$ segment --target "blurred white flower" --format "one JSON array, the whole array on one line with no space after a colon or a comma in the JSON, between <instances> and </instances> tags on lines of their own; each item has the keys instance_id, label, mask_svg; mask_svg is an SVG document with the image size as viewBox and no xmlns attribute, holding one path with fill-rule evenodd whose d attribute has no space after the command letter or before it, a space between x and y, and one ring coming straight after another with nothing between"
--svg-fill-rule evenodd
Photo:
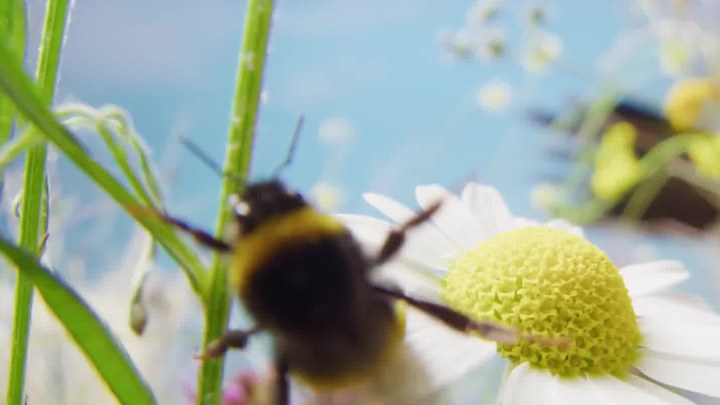
<instances>
[{"instance_id":1,"label":"blurred white flower","mask_svg":"<svg viewBox=\"0 0 720 405\"><path fill-rule=\"evenodd\" d=\"M318 135L320 141L325 144L347 144L352 142L356 135L356 129L353 123L346 118L340 117L336 117L332 118L329 118L322 121L319 126Z\"/></svg>"},{"instance_id":2,"label":"blurred white flower","mask_svg":"<svg viewBox=\"0 0 720 405\"><path fill-rule=\"evenodd\" d=\"M467 25L482 25L492 20L500 11L500 0L478 0L475 4L468 9L466 19Z\"/></svg>"},{"instance_id":3,"label":"blurred white flower","mask_svg":"<svg viewBox=\"0 0 720 405\"><path fill-rule=\"evenodd\" d=\"M560 195L561 192L558 185L547 182L543 182L534 186L531 191L531 201L534 207L544 210L550 210L558 206L558 204L561 198Z\"/></svg>"},{"instance_id":4,"label":"blurred white flower","mask_svg":"<svg viewBox=\"0 0 720 405\"><path fill-rule=\"evenodd\" d=\"M538 33L536 38L531 41L522 58L522 64L525 69L531 72L538 73L545 70L559 59L562 53L563 47L563 43L559 36L548 32L543 31Z\"/></svg>"},{"instance_id":5,"label":"blurred white flower","mask_svg":"<svg viewBox=\"0 0 720 405\"><path fill-rule=\"evenodd\" d=\"M538 26L542 24L546 21L547 17L547 10L544 4L539 3L535 3L530 5L526 7L523 13L523 18L525 23L534 26Z\"/></svg>"},{"instance_id":6,"label":"blurred white flower","mask_svg":"<svg viewBox=\"0 0 720 405\"><path fill-rule=\"evenodd\" d=\"M717 22L720 17L720 8L716 2L660 1L645 0L638 2L647 19L647 32L656 38L658 46L659 62L661 72L670 77L677 78L689 75L703 75L712 74L720 69L720 42L717 38L720 33Z\"/></svg>"},{"instance_id":7,"label":"blurred white flower","mask_svg":"<svg viewBox=\"0 0 720 405\"><path fill-rule=\"evenodd\" d=\"M344 191L338 187L328 183L323 182L319 182L311 189L311 197L317 206L322 210L330 212L337 210L344 200Z\"/></svg>"},{"instance_id":8,"label":"blurred white flower","mask_svg":"<svg viewBox=\"0 0 720 405\"><path fill-rule=\"evenodd\" d=\"M660 69L663 74L669 77L680 77L686 72L687 72L693 58L693 51L689 45L672 38L668 38L660 41L659 48Z\"/></svg>"},{"instance_id":9,"label":"blurred white flower","mask_svg":"<svg viewBox=\"0 0 720 405\"><path fill-rule=\"evenodd\" d=\"M477 89L476 95L478 104L485 110L491 113L498 113L506 109L511 102L512 94L512 86L507 82L500 79L494 79Z\"/></svg>"},{"instance_id":10,"label":"blurred white flower","mask_svg":"<svg viewBox=\"0 0 720 405\"><path fill-rule=\"evenodd\" d=\"M454 60L461 59L466 59L472 57L473 53L472 45L474 36L470 29L463 28L458 30L444 29L438 31L437 36L437 41L449 57Z\"/></svg>"},{"instance_id":11,"label":"blurred white flower","mask_svg":"<svg viewBox=\"0 0 720 405\"><path fill-rule=\"evenodd\" d=\"M498 28L490 28L488 29L484 29L477 34L474 51L476 59L487 62L492 61L501 57L505 54L507 46L507 34L505 30Z\"/></svg>"}]
</instances>

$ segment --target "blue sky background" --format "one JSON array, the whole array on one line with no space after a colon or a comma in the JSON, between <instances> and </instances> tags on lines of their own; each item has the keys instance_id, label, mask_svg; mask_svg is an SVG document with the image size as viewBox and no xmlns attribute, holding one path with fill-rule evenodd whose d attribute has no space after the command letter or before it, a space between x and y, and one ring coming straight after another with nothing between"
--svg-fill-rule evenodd
<instances>
[{"instance_id":1,"label":"blue sky background","mask_svg":"<svg viewBox=\"0 0 720 405\"><path fill-rule=\"evenodd\" d=\"M632 2L555 0L544 3L549 14L547 28L564 40L561 66L539 75L526 72L515 59L489 63L450 61L437 41L438 30L460 28L473 1L385 0L278 1L265 83L267 95L258 126L252 174L254 179L263 179L283 159L298 114L308 117L293 166L284 175L286 180L306 193L321 179L343 187L346 195L341 211L371 213L360 197L364 191L382 192L414 207L414 185L437 182L456 189L471 177L500 188L515 214L538 217L543 214L531 206L530 189L547 173L564 169L543 155L543 147L553 142L552 134L527 123L525 113L529 107L560 108L573 97L598 95L610 81L640 98L657 104L670 82L659 76L656 51L651 45L633 49L631 57L607 60L608 52L618 45L622 33L645 22ZM139 132L145 136L160 166L169 178L169 211L207 228L213 227L218 205L219 179L198 160L182 149L176 137L183 135L195 141L217 160L222 161L243 21L244 2L224 0L88 1L76 0L62 61L58 101L79 100L95 106L116 103L129 111ZM651 240L664 258L683 256L697 271L694 289L710 296L715 281L708 263L706 243L667 238ZM482 110L475 101L475 89L495 77L513 85L513 102L506 112L495 116ZM324 145L318 140L318 124L331 117L345 117L357 129L353 143L343 148ZM522 49L525 40L521 13L531 2L507 2L494 25L505 29L511 48ZM62 163L63 190L87 202L102 196L80 175ZM619 248L617 240L645 243L644 237L606 230L591 233L591 237ZM43 1L31 0L31 26L40 27ZM69 246L93 244L82 224L73 230L79 235ZM113 234L119 239L130 232L124 223ZM620 260L633 261L632 254Z\"/></svg>"}]
</instances>

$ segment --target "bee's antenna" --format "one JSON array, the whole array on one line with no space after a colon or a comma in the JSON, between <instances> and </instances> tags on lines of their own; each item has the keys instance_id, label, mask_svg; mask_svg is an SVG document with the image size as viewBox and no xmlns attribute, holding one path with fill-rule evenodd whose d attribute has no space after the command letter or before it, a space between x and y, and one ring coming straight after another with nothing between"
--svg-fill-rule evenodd
<instances>
[{"instance_id":1,"label":"bee's antenna","mask_svg":"<svg viewBox=\"0 0 720 405\"><path fill-rule=\"evenodd\" d=\"M296 150L298 141L304 124L305 115L300 115L297 120L295 128L292 139L285 159L275 170L273 174L273 178L277 178L285 168L289 166L292 162L295 155Z\"/></svg>"},{"instance_id":2,"label":"bee's antenna","mask_svg":"<svg viewBox=\"0 0 720 405\"><path fill-rule=\"evenodd\" d=\"M198 146L187 138L181 136L180 141L192 154L203 162L207 166L213 171L221 177L229 177L239 182L244 182L244 179L234 176L223 171L220 165Z\"/></svg>"}]
</instances>

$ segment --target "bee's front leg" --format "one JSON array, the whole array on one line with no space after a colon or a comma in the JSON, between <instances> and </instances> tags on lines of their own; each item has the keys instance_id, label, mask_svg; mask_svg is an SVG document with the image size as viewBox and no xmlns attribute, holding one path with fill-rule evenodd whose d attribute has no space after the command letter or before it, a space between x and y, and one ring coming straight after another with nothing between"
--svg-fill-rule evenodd
<instances>
[{"instance_id":1,"label":"bee's front leg","mask_svg":"<svg viewBox=\"0 0 720 405\"><path fill-rule=\"evenodd\" d=\"M195 357L199 359L216 359L222 357L229 348L243 349L247 344L248 338L252 335L260 331L260 327L255 327L248 330L228 330L224 335L208 344L204 351Z\"/></svg>"}]
</instances>

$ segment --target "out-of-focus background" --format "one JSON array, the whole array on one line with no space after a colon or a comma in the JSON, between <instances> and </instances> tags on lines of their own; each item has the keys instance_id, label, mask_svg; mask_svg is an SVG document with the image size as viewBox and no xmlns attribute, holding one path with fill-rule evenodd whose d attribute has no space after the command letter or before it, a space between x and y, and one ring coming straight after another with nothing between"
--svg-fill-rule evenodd
<instances>
[{"instance_id":1,"label":"out-of-focus background","mask_svg":"<svg viewBox=\"0 0 720 405\"><path fill-rule=\"evenodd\" d=\"M546 153L556 134L534 124L528 117L532 109L561 113L578 100L593 100L613 89L658 109L677 75L665 68L661 31L674 22L696 19L700 30L720 16L720 4L714 1L600 1L456 2L452 4L424 0L380 1L315 0L277 3L251 177L262 180L283 160L298 115L307 115L295 162L283 177L301 190L319 198L336 211L371 213L360 197L366 191L384 193L412 205L415 185L435 182L457 189L461 183L472 178L498 187L516 214L541 217L544 212L533 205L531 193L535 186L569 169ZM207 228L213 227L220 179L180 145L181 135L195 141L218 161L222 159L245 5L234 1L125 1L75 2L63 57L57 101L77 100L96 106L110 103L120 105L130 113L139 132L146 138L165 176L170 212ZM667 242L659 236L660 250L640 240L620 244L631 250L624 259L659 253L698 258L696 243L683 238ZM78 204L89 204L100 195L83 177L60 162L64 191L78 197ZM709 295L715 282L710 273L711 257L691 263L705 280L696 285ZM31 40L39 37L44 1L30 1ZM72 249L91 253L94 241L80 220ZM502 43L508 52L497 59L475 48L491 48L494 40ZM539 49L549 55L547 65L530 60ZM541 13L542 24L532 25L532 13ZM675 31L679 39L690 34Z\"/></svg>"},{"instance_id":2,"label":"out-of-focus background","mask_svg":"<svg viewBox=\"0 0 720 405\"><path fill-rule=\"evenodd\" d=\"M457 192L465 181L474 180L498 187L515 214L538 218L550 216L546 201L557 197L562 183L574 166L577 139L538 121L538 114L562 116L611 94L661 113L667 92L680 78L718 77L720 38L720 3L714 0L572 1L469 1L443 2L424 0L331 0L279 1L276 8L252 169L252 180L267 178L285 156L298 115L307 117L294 162L282 177L330 211L372 213L360 196L369 191L385 194L414 207L414 186L437 182ZM148 143L162 176L169 213L211 230L217 213L220 178L180 145L181 136L192 140L219 162L223 158L245 3L226 0L77 1L74 6L62 60L57 102L80 101L95 106L114 103L126 109ZM64 213L62 246L49 246L57 267L100 279L123 260L133 235L133 225L123 213L62 158L52 163L58 210ZM620 264L657 259L682 259L694 276L683 288L717 304L720 287L720 242L711 227L649 227L637 222L602 221L589 227L588 235ZM29 0L30 40L28 66L34 65L45 1ZM6 194L18 190L21 165L16 165L16 176L7 175ZM158 261L168 275L175 272L170 260ZM90 147L96 142L89 133L83 136Z\"/></svg>"}]
</instances>

